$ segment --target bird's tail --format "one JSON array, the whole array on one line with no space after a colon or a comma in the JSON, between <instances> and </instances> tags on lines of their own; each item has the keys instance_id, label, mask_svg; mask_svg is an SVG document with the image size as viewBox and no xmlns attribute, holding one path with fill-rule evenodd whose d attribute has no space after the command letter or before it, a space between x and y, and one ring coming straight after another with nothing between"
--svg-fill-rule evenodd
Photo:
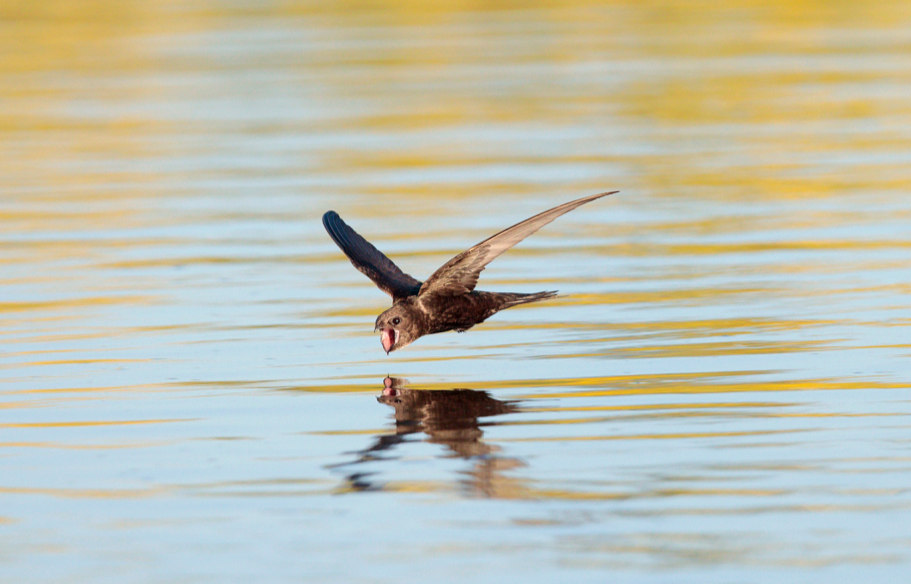
<instances>
[{"instance_id":1,"label":"bird's tail","mask_svg":"<svg viewBox=\"0 0 911 584\"><path fill-rule=\"evenodd\" d=\"M501 309L507 308L521 304L530 303L557 297L557 291L542 291L544 292L530 293L506 293L502 294L503 300L504 301Z\"/></svg>"}]
</instances>

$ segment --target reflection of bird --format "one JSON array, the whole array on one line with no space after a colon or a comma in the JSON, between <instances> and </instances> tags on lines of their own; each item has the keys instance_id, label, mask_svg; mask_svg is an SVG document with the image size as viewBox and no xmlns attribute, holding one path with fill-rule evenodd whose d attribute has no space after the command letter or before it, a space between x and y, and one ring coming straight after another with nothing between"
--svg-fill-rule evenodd
<instances>
[{"instance_id":1,"label":"reflection of bird","mask_svg":"<svg viewBox=\"0 0 911 584\"><path fill-rule=\"evenodd\" d=\"M478 418L516 412L517 408L514 402L498 400L490 396L487 392L467 389L435 390L417 390L405 388L406 380L388 377L384 381L383 395L376 400L394 408L398 434L424 431L430 438L430 442L445 445L461 456L465 457L489 455L493 448L481 441L483 433Z\"/></svg>"},{"instance_id":2,"label":"reflection of bird","mask_svg":"<svg viewBox=\"0 0 911 584\"><path fill-rule=\"evenodd\" d=\"M323 223L330 236L359 270L370 278L379 288L393 296L393 305L376 319L376 330L381 332L381 340L384 350L388 353L407 345L424 335L454 330L462 332L485 320L498 311L517 305L546 299L555 296L556 292L518 293L487 292L475 290L480 272L495 258L554 219L584 204L617 192L613 191L584 197L547 210L500 232L454 257L436 271L423 283L405 273L387 257L353 230L332 210L323 215Z\"/></svg>"},{"instance_id":3,"label":"reflection of bird","mask_svg":"<svg viewBox=\"0 0 911 584\"><path fill-rule=\"evenodd\" d=\"M372 445L357 452L357 460L332 466L345 469L347 487L356 491L384 490L388 486L376 478L378 465L388 469L390 463L401 458L392 454L395 449L408 442L408 437L426 433L428 443L446 446L445 458L455 456L471 461L471 468L460 472L459 484L471 495L490 497L515 497L527 491L520 480L508 476L507 471L525 465L520 459L499 456L500 447L483 441L483 428L497 425L496 421L482 421L478 419L521 411L517 402L495 399L486 391L463 389L435 390L408 388L406 379L385 377L382 395L377 397L377 401L395 408L395 427L393 432L385 432L376 436Z\"/></svg>"},{"instance_id":4,"label":"reflection of bird","mask_svg":"<svg viewBox=\"0 0 911 584\"><path fill-rule=\"evenodd\" d=\"M466 492L475 496L494 497L513 497L527 490L518 479L508 477L508 471L524 465L521 460L499 455L500 447L484 442L482 428L498 422L481 422L479 418L520 412L517 402L498 400L485 391L466 389L432 390L408 388L406 379L386 377L383 392L376 400L395 408L395 435L384 435L379 437L376 445L364 451L364 456L376 460L377 451L386 450L403 441L405 436L421 432L426 433L428 442L445 446L459 457L472 461L472 467L463 472L459 481ZM349 482L356 490L368 490L378 487L366 473L357 473L349 477Z\"/></svg>"}]
</instances>

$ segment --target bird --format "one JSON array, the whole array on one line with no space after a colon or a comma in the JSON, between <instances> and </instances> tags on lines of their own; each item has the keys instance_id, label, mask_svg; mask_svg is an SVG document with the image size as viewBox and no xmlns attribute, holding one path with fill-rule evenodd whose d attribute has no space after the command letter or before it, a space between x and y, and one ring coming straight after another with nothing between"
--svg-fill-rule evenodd
<instances>
[{"instance_id":1,"label":"bird","mask_svg":"<svg viewBox=\"0 0 911 584\"><path fill-rule=\"evenodd\" d=\"M374 333L379 332L382 346L387 355L412 343L422 336L450 331L464 332L502 310L518 305L545 300L556 296L556 290L531 293L491 292L475 290L481 271L495 258L558 217L583 205L620 191L610 191L579 198L542 212L501 231L453 257L422 282L401 270L396 264L343 221L336 211L330 210L323 215L322 222L329 235L356 268L392 297L393 305L376 317Z\"/></svg>"}]
</instances>

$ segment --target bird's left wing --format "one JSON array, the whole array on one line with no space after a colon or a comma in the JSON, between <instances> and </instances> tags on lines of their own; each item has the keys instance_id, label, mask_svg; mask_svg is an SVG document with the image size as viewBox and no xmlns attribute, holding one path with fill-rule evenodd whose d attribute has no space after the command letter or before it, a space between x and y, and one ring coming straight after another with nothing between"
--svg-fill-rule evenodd
<instances>
[{"instance_id":1,"label":"bird's left wing","mask_svg":"<svg viewBox=\"0 0 911 584\"><path fill-rule=\"evenodd\" d=\"M405 273L391 260L346 224L335 211L328 211L323 216L322 221L325 228L333 240L347 256L355 267L369 278L382 290L392 296L395 301L417 293L421 286L420 281Z\"/></svg>"}]
</instances>

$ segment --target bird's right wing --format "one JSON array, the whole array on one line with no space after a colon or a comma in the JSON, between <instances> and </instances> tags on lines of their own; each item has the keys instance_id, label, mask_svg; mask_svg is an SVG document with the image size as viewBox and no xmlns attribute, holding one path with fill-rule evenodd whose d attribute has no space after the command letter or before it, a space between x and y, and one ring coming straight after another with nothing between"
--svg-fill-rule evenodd
<instances>
[{"instance_id":1,"label":"bird's right wing","mask_svg":"<svg viewBox=\"0 0 911 584\"><path fill-rule=\"evenodd\" d=\"M335 211L328 211L323 216L322 221L325 228L333 240L350 260L355 267L369 278L382 290L392 296L394 301L417 293L423 283L404 272L386 256L346 224Z\"/></svg>"},{"instance_id":2,"label":"bird's right wing","mask_svg":"<svg viewBox=\"0 0 911 584\"><path fill-rule=\"evenodd\" d=\"M558 217L584 204L618 192L611 191L580 198L545 211L508 228L481 242L451 259L430 276L421 287L419 294L450 295L466 294L474 290L480 273L488 263L513 246Z\"/></svg>"}]
</instances>

